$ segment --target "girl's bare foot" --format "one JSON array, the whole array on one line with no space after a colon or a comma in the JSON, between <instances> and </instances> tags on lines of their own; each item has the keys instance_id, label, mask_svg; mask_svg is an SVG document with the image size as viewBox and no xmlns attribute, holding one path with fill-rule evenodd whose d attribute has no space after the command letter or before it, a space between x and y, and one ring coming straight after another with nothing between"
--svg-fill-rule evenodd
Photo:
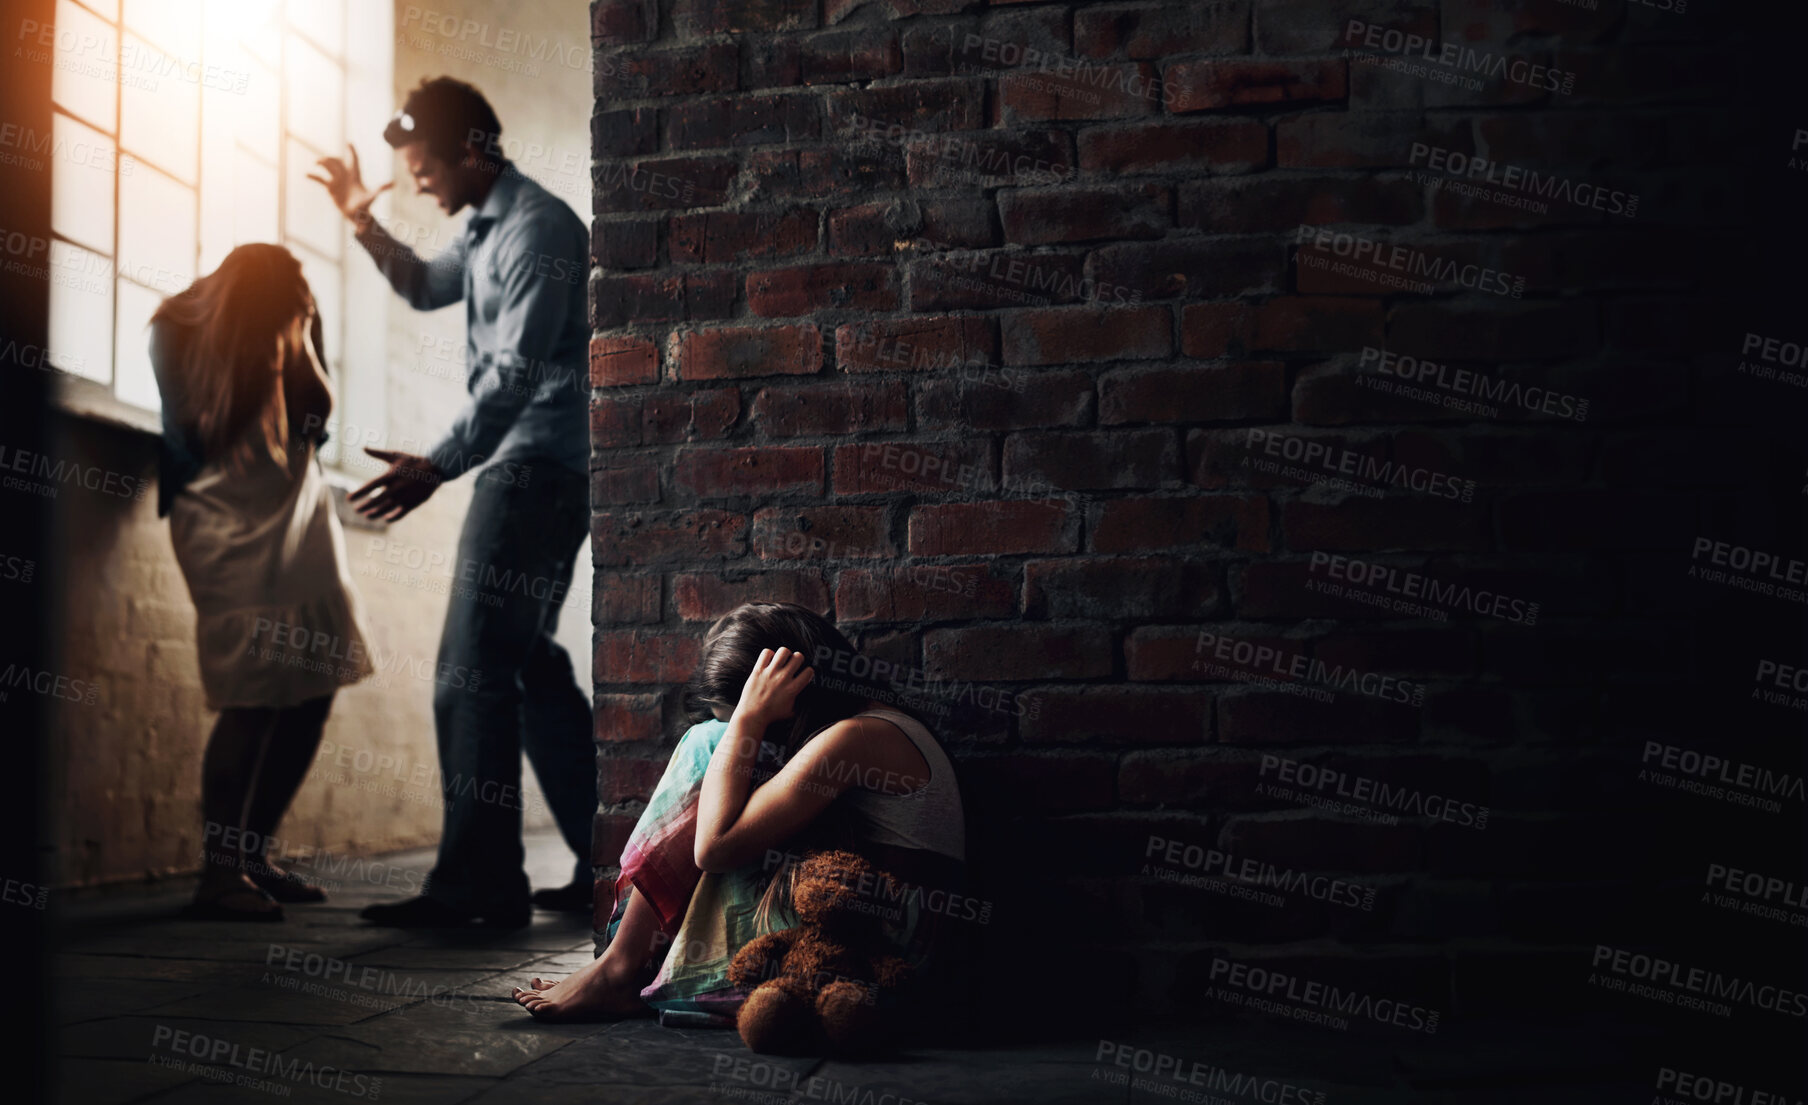
<instances>
[{"instance_id":1,"label":"girl's bare foot","mask_svg":"<svg viewBox=\"0 0 1808 1105\"><path fill-rule=\"evenodd\" d=\"M631 1017L647 1013L647 1007L640 997L641 986L636 972L619 970L608 955L594 960L563 980L547 982L537 977L531 980L529 989L514 988L512 997L537 1019L552 1021L612 1020Z\"/></svg>"}]
</instances>

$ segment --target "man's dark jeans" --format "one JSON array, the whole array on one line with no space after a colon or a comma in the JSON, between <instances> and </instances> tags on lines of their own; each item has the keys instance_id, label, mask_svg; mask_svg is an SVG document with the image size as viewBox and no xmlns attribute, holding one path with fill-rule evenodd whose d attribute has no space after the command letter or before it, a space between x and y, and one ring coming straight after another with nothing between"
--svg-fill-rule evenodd
<instances>
[{"instance_id":1,"label":"man's dark jeans","mask_svg":"<svg viewBox=\"0 0 1808 1105\"><path fill-rule=\"evenodd\" d=\"M523 867L521 757L524 746L563 837L577 854L576 879L590 880L590 841L597 802L595 757L589 701L576 685L568 653L553 640L558 614L571 581L576 555L589 528L588 479L556 463L498 465L479 473L460 540L438 660L434 705L444 804L443 827L437 862L427 882L426 895L447 905L477 914L526 909L530 890Z\"/></svg>"}]
</instances>

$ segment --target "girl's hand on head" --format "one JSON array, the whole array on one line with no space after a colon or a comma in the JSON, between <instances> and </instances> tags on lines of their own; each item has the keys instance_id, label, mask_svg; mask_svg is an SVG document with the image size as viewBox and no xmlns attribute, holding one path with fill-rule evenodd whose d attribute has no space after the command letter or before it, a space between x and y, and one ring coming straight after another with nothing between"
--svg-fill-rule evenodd
<instances>
[{"instance_id":1,"label":"girl's hand on head","mask_svg":"<svg viewBox=\"0 0 1808 1105\"><path fill-rule=\"evenodd\" d=\"M743 718L761 727L792 716L797 695L813 680L813 670L805 664L805 654L781 647L775 651L770 649L762 650L744 687L735 710L735 716Z\"/></svg>"}]
</instances>

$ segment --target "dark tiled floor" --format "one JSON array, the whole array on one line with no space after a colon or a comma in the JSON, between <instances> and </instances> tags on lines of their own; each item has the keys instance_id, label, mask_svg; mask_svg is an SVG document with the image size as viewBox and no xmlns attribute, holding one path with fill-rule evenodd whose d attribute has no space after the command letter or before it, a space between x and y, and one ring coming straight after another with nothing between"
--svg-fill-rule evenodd
<instances>
[{"instance_id":1,"label":"dark tiled floor","mask_svg":"<svg viewBox=\"0 0 1808 1105\"><path fill-rule=\"evenodd\" d=\"M1024 1045L914 1050L876 1063L752 1056L729 1031L663 1028L651 1021L554 1027L535 1023L507 998L511 986L535 974L560 977L592 955L588 919L539 914L530 929L503 935L426 934L365 926L355 916L362 904L405 892L342 882L329 906L290 907L288 921L270 926L183 921L174 915L189 887L116 891L63 907L55 927L63 942L52 961L60 1101L92 1105L132 1102L378 1101L403 1105L594 1102L900 1105L979 1102L1112 1103L1295 1101L1313 1105L1311 1097L1275 1097L1274 1079L1323 1095L1322 1105L1407 1101L1492 1105L1529 1100L1551 1105L1636 1099L1602 1082L1599 1040L1565 1027L1503 1047L1489 1034L1385 1041L1265 1024L1123 1029L1104 1045L1098 1037ZM1099 1056L1106 1046L1134 1049L1251 1078L1219 1089L1161 1078L1131 1083L1132 1073ZM529 869L537 886L561 882L569 857L555 836L531 839ZM386 857L397 869L423 871L432 858L425 852Z\"/></svg>"}]
</instances>

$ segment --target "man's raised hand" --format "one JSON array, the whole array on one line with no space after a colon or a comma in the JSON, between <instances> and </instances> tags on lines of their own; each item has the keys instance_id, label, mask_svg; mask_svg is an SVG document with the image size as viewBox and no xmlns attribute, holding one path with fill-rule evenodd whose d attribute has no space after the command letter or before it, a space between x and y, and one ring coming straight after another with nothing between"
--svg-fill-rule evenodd
<instances>
[{"instance_id":1,"label":"man's raised hand","mask_svg":"<svg viewBox=\"0 0 1808 1105\"><path fill-rule=\"evenodd\" d=\"M373 190L366 187L362 181L360 162L354 147L347 143L349 162L328 156L317 160L316 166L326 174L310 173L308 179L318 182L326 188L333 203L346 218L356 223L362 223L370 217L369 208L377 197L393 186L393 181L384 183Z\"/></svg>"}]
</instances>

